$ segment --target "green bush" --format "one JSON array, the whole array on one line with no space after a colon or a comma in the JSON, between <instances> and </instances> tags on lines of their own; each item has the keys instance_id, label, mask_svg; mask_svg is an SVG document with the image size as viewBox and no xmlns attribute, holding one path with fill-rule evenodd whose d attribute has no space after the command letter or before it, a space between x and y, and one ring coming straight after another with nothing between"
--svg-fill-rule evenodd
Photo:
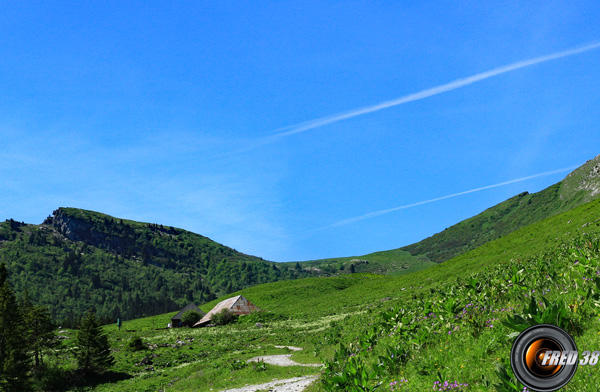
<instances>
[{"instance_id":1,"label":"green bush","mask_svg":"<svg viewBox=\"0 0 600 392\"><path fill-rule=\"evenodd\" d=\"M192 310L184 312L184 313L182 317L182 322L184 326L191 326L193 325L200 320L203 316L202 314L196 311Z\"/></svg>"},{"instance_id":2,"label":"green bush","mask_svg":"<svg viewBox=\"0 0 600 392\"><path fill-rule=\"evenodd\" d=\"M236 321L237 317L237 316L233 314L226 309L225 309L220 312L212 316L212 318L211 322L216 325L226 325L235 321Z\"/></svg>"},{"instance_id":3,"label":"green bush","mask_svg":"<svg viewBox=\"0 0 600 392\"><path fill-rule=\"evenodd\" d=\"M143 350L147 348L140 337L135 337L128 343L128 347L130 351L139 351Z\"/></svg>"}]
</instances>

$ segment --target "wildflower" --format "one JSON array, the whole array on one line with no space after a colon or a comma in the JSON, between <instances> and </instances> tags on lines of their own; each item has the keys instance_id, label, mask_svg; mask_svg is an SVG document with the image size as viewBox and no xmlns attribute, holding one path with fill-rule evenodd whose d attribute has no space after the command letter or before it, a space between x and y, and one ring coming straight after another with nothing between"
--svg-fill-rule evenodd
<instances>
[{"instance_id":1,"label":"wildflower","mask_svg":"<svg viewBox=\"0 0 600 392\"><path fill-rule=\"evenodd\" d=\"M408 380L404 378L399 379L401 380L395 381L391 381L389 385L391 389L394 389L395 386L399 384L401 384L398 386L402 386L402 384L408 382Z\"/></svg>"},{"instance_id":2,"label":"wildflower","mask_svg":"<svg viewBox=\"0 0 600 392\"><path fill-rule=\"evenodd\" d=\"M454 383L450 383L446 380L442 385L440 381L436 381L433 385L433 390L440 391L447 391L455 389L462 389L468 387L468 383L459 383L455 380Z\"/></svg>"}]
</instances>

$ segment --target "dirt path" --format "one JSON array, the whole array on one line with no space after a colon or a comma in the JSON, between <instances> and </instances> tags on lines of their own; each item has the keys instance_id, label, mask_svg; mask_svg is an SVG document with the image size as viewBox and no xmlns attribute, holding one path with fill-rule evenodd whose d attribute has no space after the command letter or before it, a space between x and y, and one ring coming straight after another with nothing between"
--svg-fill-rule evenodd
<instances>
[{"instance_id":1,"label":"dirt path","mask_svg":"<svg viewBox=\"0 0 600 392\"><path fill-rule=\"evenodd\" d=\"M302 377L298 377L287 379L277 380L267 383L226 390L221 392L253 392L258 391L281 392L301 392L309 385L317 379L317 376L306 376Z\"/></svg>"},{"instance_id":2,"label":"dirt path","mask_svg":"<svg viewBox=\"0 0 600 392\"><path fill-rule=\"evenodd\" d=\"M319 376L306 376L287 379L271 381L272 382L257 385L253 385L240 388L230 389L225 390L221 392L253 392L257 391L280 392L302 392L309 385L316 380ZM262 361L265 363L278 366L299 366L318 367L322 364L303 364L295 362L290 358L292 354L283 354L281 355L268 355L251 358L246 362L257 362ZM290 346L274 346L277 348L287 348L293 351L299 351L303 348Z\"/></svg>"},{"instance_id":3,"label":"dirt path","mask_svg":"<svg viewBox=\"0 0 600 392\"><path fill-rule=\"evenodd\" d=\"M292 354L283 354L279 355L270 355L255 357L248 360L248 362L258 362L262 361L265 363L280 366L297 366L318 367L322 365L318 364L304 364L298 363L294 361L290 358Z\"/></svg>"}]
</instances>

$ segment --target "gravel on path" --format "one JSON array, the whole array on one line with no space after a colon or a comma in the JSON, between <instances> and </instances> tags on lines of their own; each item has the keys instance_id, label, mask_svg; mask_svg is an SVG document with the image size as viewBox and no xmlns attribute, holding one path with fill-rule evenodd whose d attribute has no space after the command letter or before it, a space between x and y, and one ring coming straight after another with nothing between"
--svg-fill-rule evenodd
<instances>
[{"instance_id":1,"label":"gravel on path","mask_svg":"<svg viewBox=\"0 0 600 392\"><path fill-rule=\"evenodd\" d=\"M267 383L226 390L221 392L247 392L264 391L266 390L270 392L301 392L309 385L317 379L317 376L305 376L303 377L298 377L287 379L277 380Z\"/></svg>"},{"instance_id":2,"label":"gravel on path","mask_svg":"<svg viewBox=\"0 0 600 392\"><path fill-rule=\"evenodd\" d=\"M280 392L302 392L309 385L316 380L319 376L306 376L287 379L271 381L271 382L262 384L246 386L241 388L228 389L221 392L252 392L259 391ZM248 360L247 362L257 362L262 361L265 363L280 366L303 366L316 367L323 366L320 364L303 364L295 362L290 358L292 354L283 354L281 355L270 355L255 357ZM291 346L274 346L277 348L287 348L293 351L299 351L303 348Z\"/></svg>"}]
</instances>

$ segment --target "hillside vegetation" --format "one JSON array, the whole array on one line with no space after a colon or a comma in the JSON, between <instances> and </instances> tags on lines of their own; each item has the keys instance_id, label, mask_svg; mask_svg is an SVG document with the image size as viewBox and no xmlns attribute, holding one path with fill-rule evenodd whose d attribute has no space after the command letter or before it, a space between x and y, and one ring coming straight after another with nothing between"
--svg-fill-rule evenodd
<instances>
[{"instance_id":1,"label":"hillside vegetation","mask_svg":"<svg viewBox=\"0 0 600 392\"><path fill-rule=\"evenodd\" d=\"M507 363L511 344L517 333L530 325L546 322L559 325L573 335L579 348L594 350L600 342L600 200L596 200L529 225L440 264L408 274L394 276L363 273L270 282L238 290L222 288L229 277L245 273L255 277L254 282L305 276L318 271L291 264L290 268L242 254L197 235L178 229L116 219L99 213L73 209L59 209L41 225L28 225L11 220L0 224L0 260L8 265L8 279L19 293L67 314L66 320L91 302L102 312L124 314L118 304L127 304L131 313L171 311L162 315L127 321L119 329L114 322L105 327L116 362L107 373L94 378L76 377L79 365L70 354L77 347L75 331L62 329L59 345L42 353L44 368L34 378L38 390L159 391L208 391L306 374L320 374L320 379L310 391L371 391L422 390L523 391ZM240 317L234 325L201 329L163 329L172 317L191 297L207 312L222 298L242 294L264 312ZM291 357L299 362L324 363L324 368L281 367L248 361L252 356L288 352L275 345L291 345L305 348ZM579 371L564 391L595 391L600 374ZM375 253L367 266L385 261L385 256ZM406 251L397 251L395 257L406 257ZM221 288L219 300L213 287ZM200 282L198 290L188 286ZM199 268L205 275L194 275Z\"/></svg>"},{"instance_id":2,"label":"hillside vegetation","mask_svg":"<svg viewBox=\"0 0 600 392\"><path fill-rule=\"evenodd\" d=\"M112 322L118 318L127 319L163 313L183 306L189 302L203 303L223 294L261 283L310 276L310 272L243 254L213 241L206 237L177 228L120 219L96 212L71 208L59 208L40 225L23 224L10 219L0 224L0 261L6 264L12 285L17 293L27 292L38 304L49 308L54 318L67 326L73 326L89 307L94 307L100 319Z\"/></svg>"}]
</instances>

